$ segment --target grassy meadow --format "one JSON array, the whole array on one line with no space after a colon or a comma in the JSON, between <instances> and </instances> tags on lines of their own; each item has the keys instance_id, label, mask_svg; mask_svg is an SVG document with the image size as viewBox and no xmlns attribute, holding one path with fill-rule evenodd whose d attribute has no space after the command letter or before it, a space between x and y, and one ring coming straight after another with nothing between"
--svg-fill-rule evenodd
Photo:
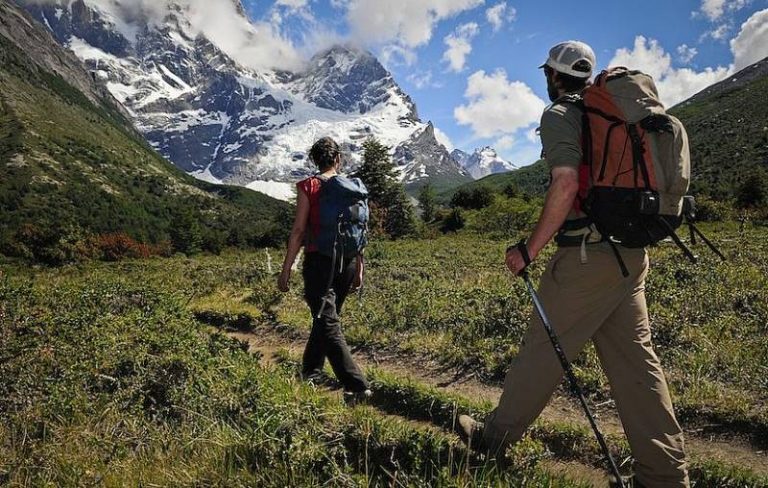
<instances>
[{"instance_id":1,"label":"grassy meadow","mask_svg":"<svg viewBox=\"0 0 768 488\"><path fill-rule=\"evenodd\" d=\"M429 387L402 376L371 370L376 392L371 406L345 408L334 394L298 381L296 358L288 355L278 365L247 352L247 346L224 335L222 329L280 330L301 335L309 329L309 317L301 297L300 272L295 273L292 292L280 295L274 284L283 254L274 249L207 256L81 264L58 268L32 267L13 261L3 263L0 292L0 485L30 486L591 486L576 473L551 470L552 460L571 460L593 467L600 466L599 454L588 430L574 425L538 422L528 438L509 453L511 466L503 471L469 454L449 429L458 412L486 413L491 405ZM743 439L757 451L765 450L768 437L768 265L766 228L714 223L704 228L732 260L722 263L700 246L701 264L689 265L670 243L652 250L648 293L655 343L668 375L678 413L687 430L698 427L721 436ZM355 347L456 368L493 386L500 383L527 324L532 305L520 281L509 278L500 261L507 242L462 234L430 239L372 243L368 253L368 278L362 297L350 296L343 315L347 338ZM695 486L740 487L768 486L768 480L748 465L700 458L691 460ZM593 350L587 349L575 365L593 403L610 399ZM618 435L609 439L622 458L629 456L626 442Z\"/></svg>"}]
</instances>

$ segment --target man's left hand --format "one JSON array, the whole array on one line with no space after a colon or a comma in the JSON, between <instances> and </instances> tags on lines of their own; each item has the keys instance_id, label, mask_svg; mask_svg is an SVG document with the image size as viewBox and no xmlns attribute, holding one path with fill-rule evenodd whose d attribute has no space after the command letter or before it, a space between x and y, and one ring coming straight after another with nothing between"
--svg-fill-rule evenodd
<instances>
[{"instance_id":1,"label":"man's left hand","mask_svg":"<svg viewBox=\"0 0 768 488\"><path fill-rule=\"evenodd\" d=\"M506 265L513 275L517 276L526 268L526 264L524 259L520 251L516 248L511 248L506 254Z\"/></svg>"}]
</instances>

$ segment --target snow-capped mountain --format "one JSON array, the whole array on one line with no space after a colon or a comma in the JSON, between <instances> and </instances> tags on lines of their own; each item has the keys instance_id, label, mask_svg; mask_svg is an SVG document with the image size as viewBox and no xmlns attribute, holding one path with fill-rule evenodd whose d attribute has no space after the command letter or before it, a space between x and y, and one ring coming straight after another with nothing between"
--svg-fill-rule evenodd
<instances>
[{"instance_id":1,"label":"snow-capped mountain","mask_svg":"<svg viewBox=\"0 0 768 488\"><path fill-rule=\"evenodd\" d=\"M246 186L283 198L290 197L292 182L313 172L313 167L305 158L306 151L317 138L329 135L344 144L350 169L360 160L363 140L372 135L391 148L406 184L435 175L466 178L466 174L434 137L432 126L419 120L415 105L371 53L339 45L316 55L301 68L290 71L245 68L193 26L182 3L166 0L170 7L161 22L152 22L139 16L126 16L120 9L103 7L112 4L95 0L51 0L46 3L20 0L37 19L51 30L58 41L72 50L130 113L137 128L158 151L182 169L202 179ZM233 0L238 7L237 15L246 18L238 0Z\"/></svg>"},{"instance_id":2,"label":"snow-capped mountain","mask_svg":"<svg viewBox=\"0 0 768 488\"><path fill-rule=\"evenodd\" d=\"M451 154L452 158L467 171L474 179L479 179L492 174L508 172L518 169L516 165L499 157L495 149L491 147L478 148L472 155L458 149L454 150Z\"/></svg>"},{"instance_id":3,"label":"snow-capped mountain","mask_svg":"<svg viewBox=\"0 0 768 488\"><path fill-rule=\"evenodd\" d=\"M456 186L473 180L471 175L458 165L456 161L442 144L437 141L434 127L430 121L426 127L415 132L410 139L397 147L393 160L400 170L407 189L418 188L429 182L436 187Z\"/></svg>"}]
</instances>

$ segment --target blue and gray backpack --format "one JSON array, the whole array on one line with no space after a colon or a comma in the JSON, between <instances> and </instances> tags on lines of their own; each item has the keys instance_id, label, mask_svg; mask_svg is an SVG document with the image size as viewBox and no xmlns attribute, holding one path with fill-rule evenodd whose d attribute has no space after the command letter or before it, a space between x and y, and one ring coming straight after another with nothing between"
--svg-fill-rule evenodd
<instances>
[{"instance_id":1,"label":"blue and gray backpack","mask_svg":"<svg viewBox=\"0 0 768 488\"><path fill-rule=\"evenodd\" d=\"M367 234L369 218L368 195L368 190L359 178L348 178L343 176L325 177L320 175L316 177L322 182L319 193L319 212L320 228L315 240L319 253L335 258L339 257L348 258L360 254L367 244Z\"/></svg>"}]
</instances>

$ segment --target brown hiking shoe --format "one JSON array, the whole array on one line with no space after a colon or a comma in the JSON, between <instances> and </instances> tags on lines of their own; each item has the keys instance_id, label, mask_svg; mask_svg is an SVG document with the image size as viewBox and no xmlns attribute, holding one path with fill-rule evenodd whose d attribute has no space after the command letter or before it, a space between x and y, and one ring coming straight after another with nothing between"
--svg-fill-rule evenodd
<instances>
[{"instance_id":1,"label":"brown hiking shoe","mask_svg":"<svg viewBox=\"0 0 768 488\"><path fill-rule=\"evenodd\" d=\"M484 450L483 433L484 424L476 421L471 417L467 415L459 415L455 431L459 436L467 445L470 450L480 451Z\"/></svg>"}]
</instances>

